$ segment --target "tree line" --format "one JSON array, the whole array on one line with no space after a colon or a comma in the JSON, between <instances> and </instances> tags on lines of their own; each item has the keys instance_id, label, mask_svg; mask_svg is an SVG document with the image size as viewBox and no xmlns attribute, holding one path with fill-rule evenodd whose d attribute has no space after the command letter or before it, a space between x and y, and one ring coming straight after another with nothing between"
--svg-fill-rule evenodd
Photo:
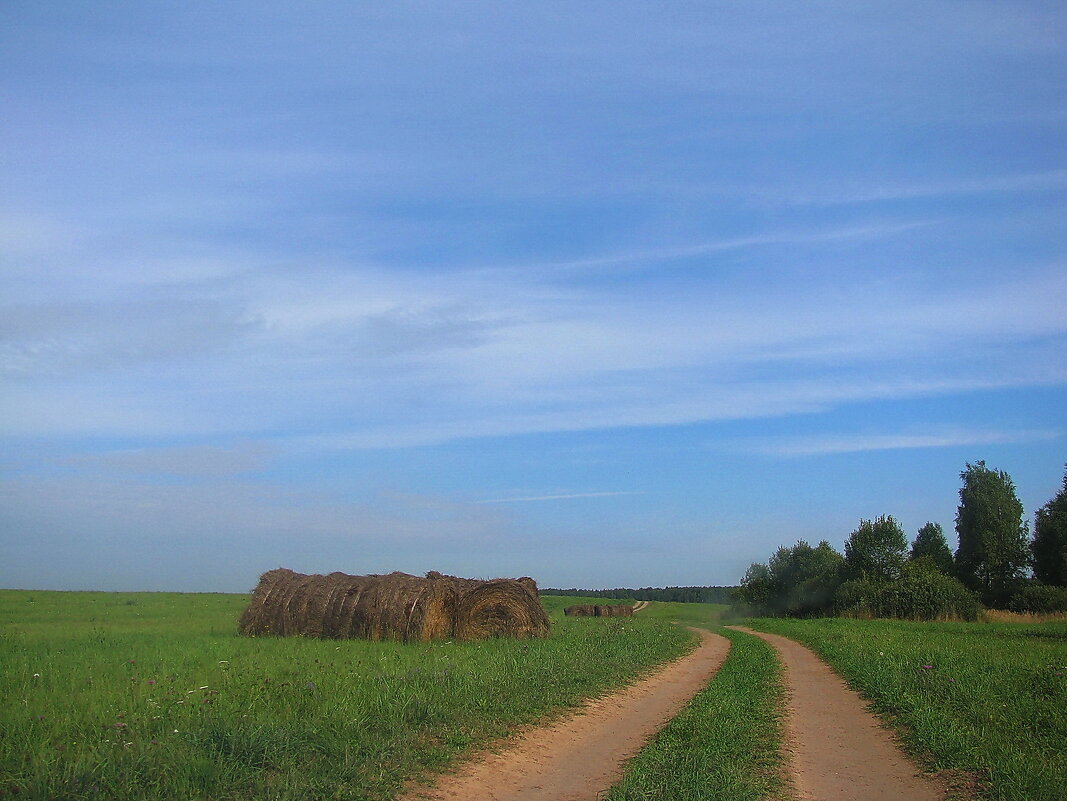
<instances>
[{"instance_id":1,"label":"tree line","mask_svg":"<svg viewBox=\"0 0 1067 801\"><path fill-rule=\"evenodd\" d=\"M623 588L593 590L572 588L568 589L545 588L538 591L542 594L619 599L697 603L707 603L728 604L734 601L735 587L719 586L687 586L658 588L648 587L635 589Z\"/></svg>"},{"instance_id":2,"label":"tree line","mask_svg":"<svg viewBox=\"0 0 1067 801\"><path fill-rule=\"evenodd\" d=\"M1023 612L1067 612L1067 473L1060 491L1036 513L1033 537L1010 475L978 461L961 472L962 485L955 523L959 546L953 554L939 523L929 522L920 528L909 547L905 533L892 515L862 521L848 537L840 554L826 540L813 547L805 541L779 548L766 563L755 563L748 569L736 594L741 607L754 614L795 616L842 615L920 619L958 618L974 620L984 606Z\"/></svg>"}]
</instances>

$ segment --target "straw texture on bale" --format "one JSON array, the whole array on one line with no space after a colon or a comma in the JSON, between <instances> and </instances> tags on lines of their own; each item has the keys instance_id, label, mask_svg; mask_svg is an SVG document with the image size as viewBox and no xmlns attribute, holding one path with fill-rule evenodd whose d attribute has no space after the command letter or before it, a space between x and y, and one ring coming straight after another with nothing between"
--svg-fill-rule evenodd
<instances>
[{"instance_id":1,"label":"straw texture on bale","mask_svg":"<svg viewBox=\"0 0 1067 801\"><path fill-rule=\"evenodd\" d=\"M427 641L453 637L466 640L498 636L521 637L543 637L549 634L548 618L538 596L535 582L530 578L483 581L464 579L431 572L424 578L397 572L386 575L354 576L338 572L325 575L303 575L281 567L263 574L239 622L238 631L245 635L310 636L332 638L396 639L406 641Z\"/></svg>"}]
</instances>

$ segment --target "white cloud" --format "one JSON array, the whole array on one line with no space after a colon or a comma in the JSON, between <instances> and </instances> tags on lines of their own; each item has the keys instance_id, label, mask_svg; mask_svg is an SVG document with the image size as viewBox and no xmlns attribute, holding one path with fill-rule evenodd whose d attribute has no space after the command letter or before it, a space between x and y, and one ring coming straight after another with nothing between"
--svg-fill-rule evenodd
<instances>
[{"instance_id":1,"label":"white cloud","mask_svg":"<svg viewBox=\"0 0 1067 801\"><path fill-rule=\"evenodd\" d=\"M1065 432L1053 430L972 430L947 428L939 430L887 433L831 434L782 438L770 440L737 441L727 446L730 450L782 457L796 457L841 454L872 451L1034 443L1054 440L1062 437Z\"/></svg>"},{"instance_id":2,"label":"white cloud","mask_svg":"<svg viewBox=\"0 0 1067 801\"><path fill-rule=\"evenodd\" d=\"M595 492L573 493L543 495L535 496L513 497L479 500L474 503L481 504L495 504L519 502L531 502L578 499L612 497L639 494L639 493L620 491L610 491L608 492Z\"/></svg>"},{"instance_id":3,"label":"white cloud","mask_svg":"<svg viewBox=\"0 0 1067 801\"><path fill-rule=\"evenodd\" d=\"M130 297L118 286L110 299L10 306L0 330L0 363L14 380L1 402L9 435L106 430L135 437L220 433L354 447L407 446L464 437L680 423L798 413L853 401L941 394L983 387L1057 383L1067 378L1062 357L1067 274L1057 267L968 286L857 273L845 282L834 269L815 281L783 280L770 285L760 276L663 282L636 292L628 282L612 286L508 269L410 273L332 266L291 271L267 270L173 287L150 287Z\"/></svg>"},{"instance_id":4,"label":"white cloud","mask_svg":"<svg viewBox=\"0 0 1067 801\"><path fill-rule=\"evenodd\" d=\"M245 442L229 447L206 445L110 451L90 456L72 457L71 465L102 468L106 471L146 475L193 476L231 476L260 471L269 464L275 450L264 443Z\"/></svg>"}]
</instances>

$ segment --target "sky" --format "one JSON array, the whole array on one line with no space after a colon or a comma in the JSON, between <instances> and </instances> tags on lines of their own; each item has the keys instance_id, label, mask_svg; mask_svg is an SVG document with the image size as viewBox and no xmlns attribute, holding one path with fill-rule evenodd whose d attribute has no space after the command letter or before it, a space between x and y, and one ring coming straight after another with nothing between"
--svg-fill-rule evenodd
<instances>
[{"instance_id":1,"label":"sky","mask_svg":"<svg viewBox=\"0 0 1067 801\"><path fill-rule=\"evenodd\" d=\"M1067 449L1067 12L1062 2L537 2L90 3L5 0L0 18L0 588L247 592L265 570L444 573L475 577L531 575L544 587L734 585L748 566L801 539L840 546L861 520L893 514L911 539L927 520L941 523L952 547L961 470L978 459L1011 475L1029 519L1061 486Z\"/></svg>"}]
</instances>

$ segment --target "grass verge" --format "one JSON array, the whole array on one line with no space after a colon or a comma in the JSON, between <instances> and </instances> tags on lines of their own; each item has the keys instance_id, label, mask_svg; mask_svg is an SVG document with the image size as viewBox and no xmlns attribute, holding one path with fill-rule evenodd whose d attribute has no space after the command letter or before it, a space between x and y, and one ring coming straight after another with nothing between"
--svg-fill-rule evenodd
<instances>
[{"instance_id":1,"label":"grass verge","mask_svg":"<svg viewBox=\"0 0 1067 801\"><path fill-rule=\"evenodd\" d=\"M463 751L617 685L692 647L692 634L652 619L565 619L553 608L553 636L544 640L417 644L289 638L237 638L235 621L248 596L211 595L69 593L0 591L0 795L28 799L242 799L390 799L407 778L443 767Z\"/></svg>"},{"instance_id":2,"label":"grass verge","mask_svg":"<svg viewBox=\"0 0 1067 801\"><path fill-rule=\"evenodd\" d=\"M814 620L762 619L750 621L751 627L788 636L814 649L900 729L905 743L930 769L962 772L979 777L982 796L999 801L1059 801L1067 784L1067 652L1067 626L1063 624L916 623L903 621L826 619Z\"/></svg>"},{"instance_id":3,"label":"grass verge","mask_svg":"<svg viewBox=\"0 0 1067 801\"><path fill-rule=\"evenodd\" d=\"M628 764L624 779L609 792L608 801L705 801L712 798L722 801L754 801L785 796L780 749L783 696L780 680L780 665L773 649L758 638L739 632L721 630L733 642L730 654L713 681Z\"/></svg>"}]
</instances>

